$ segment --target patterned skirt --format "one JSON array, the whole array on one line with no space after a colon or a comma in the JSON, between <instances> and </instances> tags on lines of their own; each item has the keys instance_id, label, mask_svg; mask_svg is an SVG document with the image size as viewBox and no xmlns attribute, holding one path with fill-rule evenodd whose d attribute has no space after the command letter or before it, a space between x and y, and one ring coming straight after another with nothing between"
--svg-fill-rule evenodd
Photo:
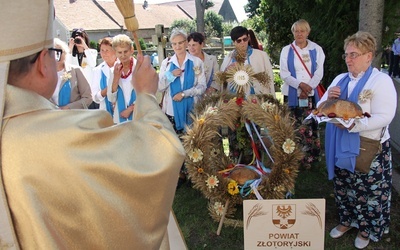
<instances>
[{"instance_id":1,"label":"patterned skirt","mask_svg":"<svg viewBox=\"0 0 400 250\"><path fill-rule=\"evenodd\" d=\"M313 97L308 97L308 107L290 107L291 114L293 115L296 120L296 124L298 127L297 134L299 138L299 142L303 152L304 156L302 160L302 166L306 168L310 168L312 163L321 161L321 146L319 129L319 125L314 119L310 119L306 121L304 121L307 116L309 116L312 111L316 106L316 104ZM288 101L288 97L284 95L284 102L287 103Z\"/></svg>"},{"instance_id":2,"label":"patterned skirt","mask_svg":"<svg viewBox=\"0 0 400 250\"><path fill-rule=\"evenodd\" d=\"M334 191L336 204L339 215L340 224L349 227L356 227L364 238L368 238L376 242L382 238L383 234L389 232L390 220L391 193L392 183L392 166L390 140L386 140L382 145L382 152L375 158L370 167L370 172L367 174L356 171L352 173L346 170L335 168L335 176L333 180L334 186Z\"/></svg>"}]
</instances>

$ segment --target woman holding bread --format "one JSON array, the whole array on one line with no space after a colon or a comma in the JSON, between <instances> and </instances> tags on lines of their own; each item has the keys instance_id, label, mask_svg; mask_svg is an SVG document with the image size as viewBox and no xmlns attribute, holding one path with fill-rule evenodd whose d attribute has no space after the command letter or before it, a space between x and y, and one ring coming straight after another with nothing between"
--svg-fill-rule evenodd
<instances>
[{"instance_id":1,"label":"woman holding bread","mask_svg":"<svg viewBox=\"0 0 400 250\"><path fill-rule=\"evenodd\" d=\"M394 117L397 104L397 94L391 78L371 65L376 51L376 40L370 33L360 31L345 39L343 58L347 64L348 72L337 76L333 81L317 106L326 100L343 99L357 103L366 112L371 116L355 120L351 126L347 128L340 124L328 123L326 127L325 149L326 153L326 161L329 179L333 179L335 199L339 216L339 224L330 231L330 237L338 238L351 229L356 227L358 231L354 244L357 249L365 249L371 240L375 242L381 240L383 234L389 232L392 177L392 170L390 138L388 127ZM373 160L364 166L356 165L360 158L356 159L365 145L360 143L360 137L375 140L382 149L372 153L374 156Z\"/></svg>"}]
</instances>

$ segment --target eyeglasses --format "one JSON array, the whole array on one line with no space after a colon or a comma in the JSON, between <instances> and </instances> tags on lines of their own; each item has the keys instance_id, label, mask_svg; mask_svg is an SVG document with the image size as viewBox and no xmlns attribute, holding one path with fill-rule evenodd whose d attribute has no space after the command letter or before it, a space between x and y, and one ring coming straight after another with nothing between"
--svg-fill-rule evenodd
<instances>
[{"instance_id":1,"label":"eyeglasses","mask_svg":"<svg viewBox=\"0 0 400 250\"><path fill-rule=\"evenodd\" d=\"M60 49L52 48L48 48L49 51L54 51L55 53L55 58L57 62L60 61L62 53L62 50ZM32 59L30 62L32 64L34 64L38 58L40 54L43 51L39 51Z\"/></svg>"},{"instance_id":2,"label":"eyeglasses","mask_svg":"<svg viewBox=\"0 0 400 250\"><path fill-rule=\"evenodd\" d=\"M249 38L250 37L243 37L245 38L240 38L236 40L236 43L241 43L243 41L244 42L248 42Z\"/></svg>"},{"instance_id":3,"label":"eyeglasses","mask_svg":"<svg viewBox=\"0 0 400 250\"><path fill-rule=\"evenodd\" d=\"M55 57L55 58L57 62L61 60L62 52L63 52L62 49L52 48L47 49L50 51L54 51Z\"/></svg>"},{"instance_id":4,"label":"eyeglasses","mask_svg":"<svg viewBox=\"0 0 400 250\"><path fill-rule=\"evenodd\" d=\"M347 56L348 57L351 59L356 59L356 58L365 54L367 53L360 54L356 52L352 52L350 53L346 53L342 55L342 59L345 60L346 60Z\"/></svg>"},{"instance_id":5,"label":"eyeglasses","mask_svg":"<svg viewBox=\"0 0 400 250\"><path fill-rule=\"evenodd\" d=\"M186 41L187 40L183 40L179 42L171 43L172 46L181 45L185 43Z\"/></svg>"}]
</instances>

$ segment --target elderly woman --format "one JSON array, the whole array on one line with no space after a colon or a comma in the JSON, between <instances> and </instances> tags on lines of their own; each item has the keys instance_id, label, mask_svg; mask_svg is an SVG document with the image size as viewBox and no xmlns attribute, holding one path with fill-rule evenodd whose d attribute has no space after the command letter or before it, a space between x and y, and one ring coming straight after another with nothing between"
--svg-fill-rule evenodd
<instances>
[{"instance_id":1,"label":"elderly woman","mask_svg":"<svg viewBox=\"0 0 400 250\"><path fill-rule=\"evenodd\" d=\"M56 88L50 100L57 105L62 109L86 109L92 102L91 91L90 86L88 82L83 73L82 69L78 66L74 66L69 64L65 62L66 55L69 53L69 49L66 43L57 38L54 39L55 48L62 50L61 58L57 62L58 80Z\"/></svg>"},{"instance_id":2,"label":"elderly woman","mask_svg":"<svg viewBox=\"0 0 400 250\"><path fill-rule=\"evenodd\" d=\"M314 90L320 82L323 76L323 68L325 55L321 47L308 39L311 29L309 23L302 19L297 21L292 25L291 30L294 37L294 41L282 49L280 56L280 76L284 82L282 86L282 93L284 97L284 102L287 103L294 116L300 125L304 119L311 111L319 100L318 95ZM312 120L309 124L301 126L299 130L301 134L303 149L305 156L303 160L303 165L307 167L313 162L319 161L320 155L320 143L318 129L318 124Z\"/></svg>"},{"instance_id":3,"label":"elderly woman","mask_svg":"<svg viewBox=\"0 0 400 250\"><path fill-rule=\"evenodd\" d=\"M172 47L175 53L172 57L164 59L161 64L159 75L159 82L158 91L163 92L162 109L170 120L177 134L179 135L183 133L187 125L190 125L191 121L189 115L195 104L201 97L205 91L207 86L203 60L190 54L186 50L188 41L186 33L183 30L175 29L171 31L170 40ZM178 187L186 181L187 172L183 164L179 176Z\"/></svg>"},{"instance_id":4,"label":"elderly woman","mask_svg":"<svg viewBox=\"0 0 400 250\"><path fill-rule=\"evenodd\" d=\"M107 97L110 102L114 104L113 119L115 123L120 123L132 120L136 101L136 92L133 87L132 82L132 73L136 64L136 60L133 56L134 48L132 40L126 34L120 34L112 38L112 46L118 59L114 66L112 74L109 77L107 91Z\"/></svg>"},{"instance_id":5,"label":"elderly woman","mask_svg":"<svg viewBox=\"0 0 400 250\"><path fill-rule=\"evenodd\" d=\"M206 90L206 79L204 71L204 65L201 59L188 53L186 50L187 46L187 36L185 32L181 30L175 29L171 32L170 41L175 54L172 57L164 59L161 65L159 75L159 86L158 90L161 92L165 91L162 108L171 121L175 129L178 134L184 132L185 126L190 124L189 114L193 108L195 104Z\"/></svg>"},{"instance_id":6,"label":"elderly woman","mask_svg":"<svg viewBox=\"0 0 400 250\"><path fill-rule=\"evenodd\" d=\"M199 58L203 61L204 65L207 85L206 93L211 93L217 90L220 90L221 86L215 82L214 74L219 70L219 66L216 58L214 55L210 55L206 53L202 50L204 46L205 42L205 38L200 32L194 32L189 35L187 39L188 43L188 49L190 54Z\"/></svg>"},{"instance_id":7,"label":"elderly woman","mask_svg":"<svg viewBox=\"0 0 400 250\"><path fill-rule=\"evenodd\" d=\"M355 242L355 248L362 249L368 245L370 240L379 241L385 233L389 233L390 218L389 214L391 198L392 174L392 168L390 142L390 137L388 127L394 117L397 104L397 94L391 78L386 74L371 66L376 50L376 40L370 33L361 31L349 37L344 42L345 53L343 56L349 72L338 75L333 81L318 104L329 99L344 99L358 103L364 112L368 112L372 117L357 120L348 128L329 122L326 127L326 157L329 179L333 178L335 198L339 216L339 225L332 229L329 235L333 238L339 238L346 232L353 228L357 228L358 232ZM360 171L360 166L355 166L356 158L360 151L360 137L365 137L373 140L380 141L382 148L371 162L366 165L367 171Z\"/></svg>"}]
</instances>

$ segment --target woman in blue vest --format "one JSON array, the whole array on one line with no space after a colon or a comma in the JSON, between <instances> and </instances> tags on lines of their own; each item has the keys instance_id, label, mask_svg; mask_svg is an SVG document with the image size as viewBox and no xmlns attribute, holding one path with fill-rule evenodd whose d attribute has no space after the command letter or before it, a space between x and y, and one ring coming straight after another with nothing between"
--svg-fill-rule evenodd
<instances>
[{"instance_id":1,"label":"woman in blue vest","mask_svg":"<svg viewBox=\"0 0 400 250\"><path fill-rule=\"evenodd\" d=\"M96 67L93 72L93 79L91 84L92 90L93 101L99 104L99 109L106 110L113 117L113 104L108 100L107 95L107 86L110 79L111 74L117 59L115 51L112 47L112 37L106 37L101 40L99 44L100 50L100 54L103 60L103 62Z\"/></svg>"},{"instance_id":2,"label":"woman in blue vest","mask_svg":"<svg viewBox=\"0 0 400 250\"><path fill-rule=\"evenodd\" d=\"M59 61L57 61L58 82L57 83L56 88L52 96L51 101L62 109L86 109L92 102L91 91L90 86L87 80L82 71L81 67L71 65L65 62L66 56L69 52L68 45L64 42L57 38L54 38L54 47L57 49L61 49L62 53Z\"/></svg>"},{"instance_id":3,"label":"woman in blue vest","mask_svg":"<svg viewBox=\"0 0 400 250\"><path fill-rule=\"evenodd\" d=\"M308 39L311 29L309 24L306 20L300 19L292 25L291 30L295 40L290 44L283 48L280 55L280 78L284 81L281 92L284 97L284 102L288 105L300 126L305 118L315 108L315 104L319 101L318 94L315 89L323 77L323 68L325 55L321 47ZM320 143L317 123L312 120L310 124L301 126L299 130L302 139L303 149L305 156L303 160L303 165L309 167L311 163L320 160Z\"/></svg>"}]
</instances>

